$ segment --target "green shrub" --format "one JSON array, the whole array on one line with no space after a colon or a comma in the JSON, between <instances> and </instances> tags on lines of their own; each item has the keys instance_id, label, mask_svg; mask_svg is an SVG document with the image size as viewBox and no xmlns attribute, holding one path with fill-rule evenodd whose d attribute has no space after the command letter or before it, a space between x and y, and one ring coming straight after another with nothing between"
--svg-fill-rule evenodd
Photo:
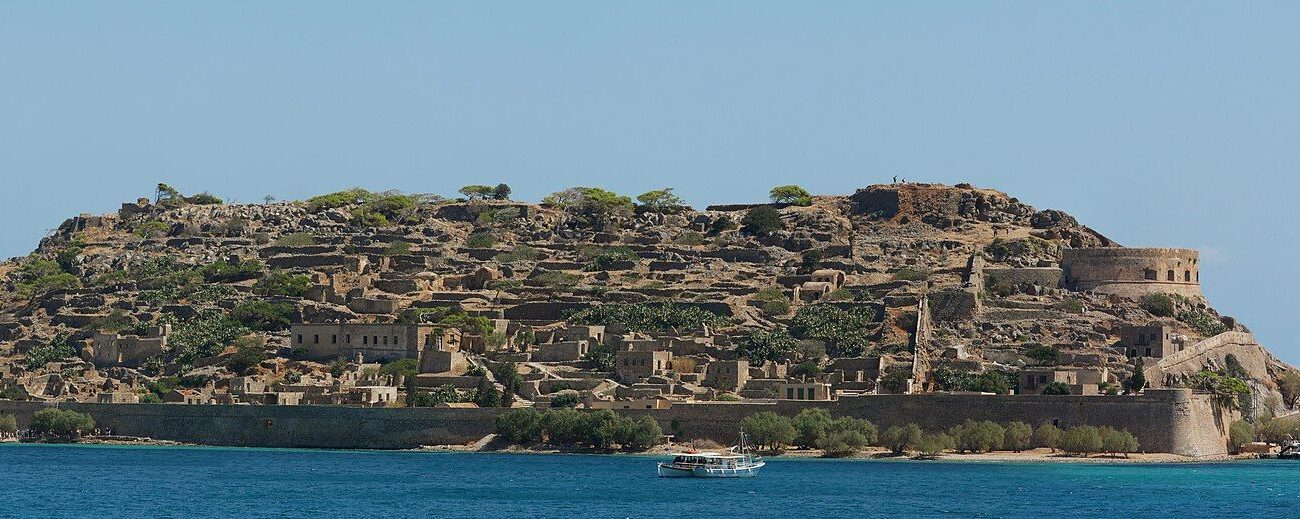
<instances>
[{"instance_id":1,"label":"green shrub","mask_svg":"<svg viewBox=\"0 0 1300 519\"><path fill-rule=\"evenodd\" d=\"M790 421L796 432L796 436L792 443L802 448L814 448L818 439L823 436L832 423L832 419L828 411L822 408L806 408L799 413Z\"/></svg>"},{"instance_id":2,"label":"green shrub","mask_svg":"<svg viewBox=\"0 0 1300 519\"><path fill-rule=\"evenodd\" d=\"M415 391L407 397L407 407L434 407L439 404L460 402L464 401L464 397L460 393L455 387L449 384L445 384L428 391Z\"/></svg>"},{"instance_id":3,"label":"green shrub","mask_svg":"<svg viewBox=\"0 0 1300 519\"><path fill-rule=\"evenodd\" d=\"M747 234L756 235L767 235L785 228L780 216L780 212L774 208L769 206L758 206L748 209L741 221L742 230Z\"/></svg>"},{"instance_id":4,"label":"green shrub","mask_svg":"<svg viewBox=\"0 0 1300 519\"><path fill-rule=\"evenodd\" d=\"M358 188L312 197L305 202L305 209L310 213L315 213L330 209L359 204L375 199L378 195L364 189Z\"/></svg>"},{"instance_id":5,"label":"green shrub","mask_svg":"<svg viewBox=\"0 0 1300 519\"><path fill-rule=\"evenodd\" d=\"M778 329L772 331L756 330L739 340L736 350L737 355L745 358L755 364L761 364L767 361L774 361L787 358L794 352L798 342L783 329Z\"/></svg>"},{"instance_id":6,"label":"green shrub","mask_svg":"<svg viewBox=\"0 0 1300 519\"><path fill-rule=\"evenodd\" d=\"M892 426L886 430L881 437L881 442L882 446L889 448L892 453L899 455L916 448L922 437L922 431L916 424L910 423L905 426Z\"/></svg>"},{"instance_id":7,"label":"green shrub","mask_svg":"<svg viewBox=\"0 0 1300 519\"><path fill-rule=\"evenodd\" d=\"M791 309L791 301L780 288L774 287L769 287L760 290L751 297L750 301L756 304L765 316L772 317L776 317L785 315L789 313Z\"/></svg>"},{"instance_id":8,"label":"green shrub","mask_svg":"<svg viewBox=\"0 0 1300 519\"><path fill-rule=\"evenodd\" d=\"M991 451L1001 447L1005 440L1005 431L1002 426L990 421L982 421L978 422L968 419L962 424L954 427L950 432L956 443L956 447L959 451L977 453Z\"/></svg>"},{"instance_id":9,"label":"green shrub","mask_svg":"<svg viewBox=\"0 0 1300 519\"><path fill-rule=\"evenodd\" d=\"M1014 421L1007 424L1004 428L1004 440L1002 446L1003 450L1019 452L1029 448L1033 435L1032 427L1028 424L1022 422Z\"/></svg>"},{"instance_id":10,"label":"green shrub","mask_svg":"<svg viewBox=\"0 0 1300 519\"><path fill-rule=\"evenodd\" d=\"M155 220L151 220L143 222L136 226L134 233L139 237L143 239L150 239L166 235L169 232L170 228L166 223Z\"/></svg>"},{"instance_id":11,"label":"green shrub","mask_svg":"<svg viewBox=\"0 0 1300 519\"><path fill-rule=\"evenodd\" d=\"M1039 344L1032 347L1025 352L1025 356L1044 364L1055 365L1060 363L1061 355L1060 349L1054 346L1043 345Z\"/></svg>"},{"instance_id":12,"label":"green shrub","mask_svg":"<svg viewBox=\"0 0 1300 519\"><path fill-rule=\"evenodd\" d=\"M922 435L916 446L920 456L924 458L933 459L937 457L945 450L954 448L955 443L950 436L941 432L936 433L926 433Z\"/></svg>"},{"instance_id":13,"label":"green shrub","mask_svg":"<svg viewBox=\"0 0 1300 519\"><path fill-rule=\"evenodd\" d=\"M1229 432L1229 447L1232 452L1239 452L1243 446L1254 441L1256 436L1254 426L1250 423L1243 420L1236 420L1230 425Z\"/></svg>"},{"instance_id":14,"label":"green shrub","mask_svg":"<svg viewBox=\"0 0 1300 519\"><path fill-rule=\"evenodd\" d=\"M789 418L777 414L769 411L764 411L745 417L741 422L741 430L751 438L757 448L764 448L772 452L779 452L796 438L796 432Z\"/></svg>"},{"instance_id":15,"label":"green shrub","mask_svg":"<svg viewBox=\"0 0 1300 519\"><path fill-rule=\"evenodd\" d=\"M826 346L827 353L834 357L853 357L860 356L872 346L871 333L877 316L874 311L863 308L856 308L847 311L831 305L821 304L800 306L791 322L789 329L791 335L799 339L822 341Z\"/></svg>"},{"instance_id":16,"label":"green shrub","mask_svg":"<svg viewBox=\"0 0 1300 519\"><path fill-rule=\"evenodd\" d=\"M1160 293L1146 294L1141 300L1141 307L1153 315L1161 317L1173 317L1175 313L1175 307L1173 299L1167 294Z\"/></svg>"},{"instance_id":17,"label":"green shrub","mask_svg":"<svg viewBox=\"0 0 1300 519\"><path fill-rule=\"evenodd\" d=\"M303 232L299 232L281 236L273 245L279 247L302 247L316 245L316 240L312 234Z\"/></svg>"},{"instance_id":18,"label":"green shrub","mask_svg":"<svg viewBox=\"0 0 1300 519\"><path fill-rule=\"evenodd\" d=\"M410 254L413 246L407 242L398 240L388 245L385 249L383 253L384 256L401 256Z\"/></svg>"},{"instance_id":19,"label":"green shrub","mask_svg":"<svg viewBox=\"0 0 1300 519\"><path fill-rule=\"evenodd\" d=\"M172 333L169 337L169 342L175 351L181 352L179 362L190 363L197 359L216 356L228 345L248 333L249 329L237 320L231 318L216 310L205 310L199 312L195 317L181 321L169 316L159 320L156 324L173 323Z\"/></svg>"},{"instance_id":20,"label":"green shrub","mask_svg":"<svg viewBox=\"0 0 1300 519\"><path fill-rule=\"evenodd\" d=\"M17 270L17 291L23 298L33 298L54 291L78 289L81 285L80 279L73 275L62 270L63 268L57 261L42 259L33 257L22 263Z\"/></svg>"},{"instance_id":21,"label":"green shrub","mask_svg":"<svg viewBox=\"0 0 1300 519\"><path fill-rule=\"evenodd\" d=\"M1228 331L1227 326L1219 319L1210 313L1199 309L1181 312L1177 318L1204 337L1211 337Z\"/></svg>"},{"instance_id":22,"label":"green shrub","mask_svg":"<svg viewBox=\"0 0 1300 519\"><path fill-rule=\"evenodd\" d=\"M621 263L638 261L640 258L636 253L626 246L616 246L612 247L585 247L580 252L580 258L588 261L583 270L592 271L598 271L609 270Z\"/></svg>"},{"instance_id":23,"label":"green shrub","mask_svg":"<svg viewBox=\"0 0 1300 519\"><path fill-rule=\"evenodd\" d=\"M287 329L292 324L295 307L292 303L284 302L250 301L241 304L233 310L232 316L234 320L251 329L261 331L278 331Z\"/></svg>"},{"instance_id":24,"label":"green shrub","mask_svg":"<svg viewBox=\"0 0 1300 519\"><path fill-rule=\"evenodd\" d=\"M697 306L669 303L637 303L633 304L605 304L593 306L571 315L569 320L575 324L596 325L622 324L632 331L641 332L663 331L674 328L679 329L699 329L706 325L714 328L730 323L727 318Z\"/></svg>"},{"instance_id":25,"label":"green shrub","mask_svg":"<svg viewBox=\"0 0 1300 519\"><path fill-rule=\"evenodd\" d=\"M698 246L703 244L705 240L704 234L694 231L687 231L673 238L673 244L688 246Z\"/></svg>"},{"instance_id":26,"label":"green shrub","mask_svg":"<svg viewBox=\"0 0 1300 519\"><path fill-rule=\"evenodd\" d=\"M386 363L381 366L379 372L384 375L398 375L409 378L414 377L418 372L418 360L413 358L407 358Z\"/></svg>"},{"instance_id":27,"label":"green shrub","mask_svg":"<svg viewBox=\"0 0 1300 519\"><path fill-rule=\"evenodd\" d=\"M68 410L53 408L46 408L35 412L29 426L31 432L38 435L68 438L75 438L94 429L95 423L90 415Z\"/></svg>"},{"instance_id":28,"label":"green shrub","mask_svg":"<svg viewBox=\"0 0 1300 519\"><path fill-rule=\"evenodd\" d=\"M265 348L265 340L257 337L245 337L236 342L236 352L229 358L228 365L231 370L241 375L246 374L249 370L268 358Z\"/></svg>"},{"instance_id":29,"label":"green shrub","mask_svg":"<svg viewBox=\"0 0 1300 519\"><path fill-rule=\"evenodd\" d=\"M1062 433L1059 442L1059 448L1064 451L1085 456L1092 453L1100 452L1104 446L1100 432L1096 427L1083 425L1069 428Z\"/></svg>"},{"instance_id":30,"label":"green shrub","mask_svg":"<svg viewBox=\"0 0 1300 519\"><path fill-rule=\"evenodd\" d=\"M40 346L34 347L27 352L26 361L27 368L31 370L39 369L49 363L77 358L77 351L68 341L67 336L56 336L47 344Z\"/></svg>"},{"instance_id":31,"label":"green shrub","mask_svg":"<svg viewBox=\"0 0 1300 519\"><path fill-rule=\"evenodd\" d=\"M826 428L823 434L816 441L817 446L824 451L826 456L839 457L851 455L863 449L877 440L877 428L870 421L845 417L832 421Z\"/></svg>"},{"instance_id":32,"label":"green shrub","mask_svg":"<svg viewBox=\"0 0 1300 519\"><path fill-rule=\"evenodd\" d=\"M1101 451L1113 454L1124 454L1125 456L1138 450L1139 446L1138 442L1135 436L1126 430L1118 430L1108 427L1100 427L1098 431L1102 441Z\"/></svg>"},{"instance_id":33,"label":"green shrub","mask_svg":"<svg viewBox=\"0 0 1300 519\"><path fill-rule=\"evenodd\" d=\"M580 398L577 392L569 391L565 391L557 394L550 399L550 406L552 409L573 408L577 406L580 402Z\"/></svg>"},{"instance_id":34,"label":"green shrub","mask_svg":"<svg viewBox=\"0 0 1300 519\"><path fill-rule=\"evenodd\" d=\"M9 414L0 415L0 433L9 434L14 434L17 430L16 416Z\"/></svg>"},{"instance_id":35,"label":"green shrub","mask_svg":"<svg viewBox=\"0 0 1300 519\"><path fill-rule=\"evenodd\" d=\"M465 241L464 245L468 248L492 248L496 246L497 242L496 238L489 232L484 231L479 231L470 235Z\"/></svg>"},{"instance_id":36,"label":"green shrub","mask_svg":"<svg viewBox=\"0 0 1300 519\"><path fill-rule=\"evenodd\" d=\"M206 192L203 192L189 197L184 200L188 203L196 205L220 205L224 203L222 199Z\"/></svg>"},{"instance_id":37,"label":"green shrub","mask_svg":"<svg viewBox=\"0 0 1300 519\"><path fill-rule=\"evenodd\" d=\"M1033 444L1037 447L1043 447L1048 448L1054 451L1058 448L1062 432L1059 428L1051 424L1043 424L1033 432Z\"/></svg>"},{"instance_id":38,"label":"green shrub","mask_svg":"<svg viewBox=\"0 0 1300 519\"><path fill-rule=\"evenodd\" d=\"M254 293L266 296L301 297L305 295L312 285L311 277L305 275L297 275L284 272L273 272L261 278L254 287Z\"/></svg>"},{"instance_id":39,"label":"green shrub","mask_svg":"<svg viewBox=\"0 0 1300 519\"><path fill-rule=\"evenodd\" d=\"M1069 395L1072 393L1070 385L1062 382L1053 382L1045 385L1041 394L1046 395Z\"/></svg>"},{"instance_id":40,"label":"green shrub","mask_svg":"<svg viewBox=\"0 0 1300 519\"><path fill-rule=\"evenodd\" d=\"M531 408L521 408L508 411L498 416L496 422L496 431L499 436L512 443L528 443L541 441L543 434L543 430L541 422L541 413Z\"/></svg>"},{"instance_id":41,"label":"green shrub","mask_svg":"<svg viewBox=\"0 0 1300 519\"><path fill-rule=\"evenodd\" d=\"M257 278L261 275L262 265L259 261L248 259L246 260L237 260L234 264L223 260L201 267L198 271L205 281L209 283L236 282Z\"/></svg>"},{"instance_id":42,"label":"green shrub","mask_svg":"<svg viewBox=\"0 0 1300 519\"><path fill-rule=\"evenodd\" d=\"M481 377L478 385L475 390L474 395L473 402L481 408L497 407L500 402L500 393L490 381L485 377Z\"/></svg>"},{"instance_id":43,"label":"green shrub","mask_svg":"<svg viewBox=\"0 0 1300 519\"><path fill-rule=\"evenodd\" d=\"M633 213L634 205L629 197L599 188L587 187L576 187L558 192L543 198L542 202L565 210L576 216L587 218L599 223L607 222L616 217L628 216Z\"/></svg>"},{"instance_id":44,"label":"green shrub","mask_svg":"<svg viewBox=\"0 0 1300 519\"><path fill-rule=\"evenodd\" d=\"M1076 298L1068 297L1063 300L1058 302L1053 305L1053 309L1064 312L1077 314L1082 313L1085 307L1083 302Z\"/></svg>"},{"instance_id":45,"label":"green shrub","mask_svg":"<svg viewBox=\"0 0 1300 519\"><path fill-rule=\"evenodd\" d=\"M824 299L829 302L846 301L852 301L856 299L857 295L852 290L846 289L837 289L826 295Z\"/></svg>"}]
</instances>

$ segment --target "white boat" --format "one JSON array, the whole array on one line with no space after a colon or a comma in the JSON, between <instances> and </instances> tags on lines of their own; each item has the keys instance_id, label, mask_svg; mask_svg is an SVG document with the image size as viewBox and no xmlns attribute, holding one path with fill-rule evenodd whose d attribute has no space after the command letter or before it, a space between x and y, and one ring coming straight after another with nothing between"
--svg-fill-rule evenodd
<instances>
[{"instance_id":1,"label":"white boat","mask_svg":"<svg viewBox=\"0 0 1300 519\"><path fill-rule=\"evenodd\" d=\"M754 477L765 464L761 457L752 456L746 448L745 436L742 432L740 445L726 454L710 452L694 453L686 453L675 456L671 462L658 462L658 477L691 477L724 478Z\"/></svg>"}]
</instances>

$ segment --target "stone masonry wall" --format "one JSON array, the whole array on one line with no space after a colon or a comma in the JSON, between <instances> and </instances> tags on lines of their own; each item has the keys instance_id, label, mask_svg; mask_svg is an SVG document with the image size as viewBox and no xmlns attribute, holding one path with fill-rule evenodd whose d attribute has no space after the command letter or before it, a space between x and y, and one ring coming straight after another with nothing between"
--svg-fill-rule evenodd
<instances>
[{"instance_id":1,"label":"stone masonry wall","mask_svg":"<svg viewBox=\"0 0 1300 519\"><path fill-rule=\"evenodd\" d=\"M1190 297L1203 297L1199 283L1199 260L1197 251L1190 249L1164 248L1080 248L1062 250L1061 264L1067 286L1079 290L1086 290L1135 298L1146 294L1158 292L1184 295Z\"/></svg>"},{"instance_id":2,"label":"stone masonry wall","mask_svg":"<svg viewBox=\"0 0 1300 519\"><path fill-rule=\"evenodd\" d=\"M620 410L630 416L650 415L659 421L664 431L681 439L708 438L724 442L734 441L742 418L768 409L791 417L805 407L826 405L833 415L866 418L882 428L914 422L928 429L946 428L968 419L1002 422L1017 420L1036 425L1053 422L1062 427L1086 424L1127 429L1136 435L1144 451L1194 455L1223 454L1226 449L1226 428L1232 417L1221 414L1208 395L1194 394L1187 389L1149 390L1140 396L1062 396L1020 395L1008 396L940 394L863 396L822 403L789 401L754 404L730 403L678 404L662 410ZM255 406L143 404L62 404L58 407L90 413L99 425L117 434L213 445L272 447L361 448L397 449L437 444L471 443L494 431L495 417L505 409L371 408L318 406ZM21 428L27 426L32 414L46 403L0 401L0 413L16 414Z\"/></svg>"}]
</instances>

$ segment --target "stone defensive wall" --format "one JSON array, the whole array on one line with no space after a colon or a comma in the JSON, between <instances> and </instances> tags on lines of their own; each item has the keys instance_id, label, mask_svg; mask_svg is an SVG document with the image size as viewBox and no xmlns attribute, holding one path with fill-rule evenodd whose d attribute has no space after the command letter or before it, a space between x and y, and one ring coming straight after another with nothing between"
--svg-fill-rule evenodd
<instances>
[{"instance_id":1,"label":"stone defensive wall","mask_svg":"<svg viewBox=\"0 0 1300 519\"><path fill-rule=\"evenodd\" d=\"M1194 249L1163 248L1088 248L1062 249L1061 266L1067 286L1076 289L1136 298L1147 294L1159 292L1199 298L1203 297L1199 283L1199 255Z\"/></svg>"},{"instance_id":2,"label":"stone defensive wall","mask_svg":"<svg viewBox=\"0 0 1300 519\"><path fill-rule=\"evenodd\" d=\"M1215 406L1210 396L1185 389L1152 389L1139 396L1079 396L947 394L879 395L845 398L829 402L776 401L765 403L739 403L723 402L676 404L670 409L617 411L630 416L652 416L666 433L681 439L707 438L722 442L735 441L742 418L764 410L791 416L808 407L825 406L833 415L865 418L882 428L914 422L926 429L948 428L965 420L1022 421L1035 426L1051 422L1058 426L1093 425L1127 429L1137 437L1143 451L1198 456L1226 453L1226 431L1232 417ZM466 444L495 431L495 417L505 409L375 408L312 406L186 405L168 404L62 404L58 407L90 413L101 428L111 429L114 434L213 445L264 447L353 448L397 449L439 444ZM32 414L47 403L0 401L0 413L16 414L21 428L26 426Z\"/></svg>"}]
</instances>

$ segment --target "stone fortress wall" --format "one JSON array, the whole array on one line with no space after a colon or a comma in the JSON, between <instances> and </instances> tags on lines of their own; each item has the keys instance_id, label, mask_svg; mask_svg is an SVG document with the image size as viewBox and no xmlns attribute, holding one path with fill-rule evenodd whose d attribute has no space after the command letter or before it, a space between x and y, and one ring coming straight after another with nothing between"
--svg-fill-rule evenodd
<instances>
[{"instance_id":1,"label":"stone fortress wall","mask_svg":"<svg viewBox=\"0 0 1300 519\"><path fill-rule=\"evenodd\" d=\"M1005 422L1016 420L1032 424L1054 423L1060 427L1092 425L1127 429L1137 436L1143 451L1198 456L1226 453L1226 429L1232 418L1217 407L1208 394L1197 394L1188 389L1154 389L1137 396L1071 396L950 394L874 395L845 398L830 402L772 401L765 403L716 402L676 404L667 409L618 410L630 416L651 416L659 422L664 432L680 440L707 438L723 442L734 442L742 418L765 410L791 416L808 407L825 406L833 415L865 418L882 428L914 422L928 429L948 428L969 419ZM263 447L356 448L396 449L441 444L467 444L495 431L495 417L506 409L382 408L327 406L286 406L59 403L58 407L90 413L99 427L109 429L115 434L212 445ZM35 412L49 403L0 401L0 413L16 414L21 428L26 426Z\"/></svg>"},{"instance_id":2,"label":"stone fortress wall","mask_svg":"<svg viewBox=\"0 0 1300 519\"><path fill-rule=\"evenodd\" d=\"M1061 263L1066 285L1073 289L1131 297L1136 297L1157 292L1183 295L1188 297L1203 298L1199 282L1199 256L1197 250L1176 248L1116 248L1082 248L1062 250Z\"/></svg>"}]
</instances>

